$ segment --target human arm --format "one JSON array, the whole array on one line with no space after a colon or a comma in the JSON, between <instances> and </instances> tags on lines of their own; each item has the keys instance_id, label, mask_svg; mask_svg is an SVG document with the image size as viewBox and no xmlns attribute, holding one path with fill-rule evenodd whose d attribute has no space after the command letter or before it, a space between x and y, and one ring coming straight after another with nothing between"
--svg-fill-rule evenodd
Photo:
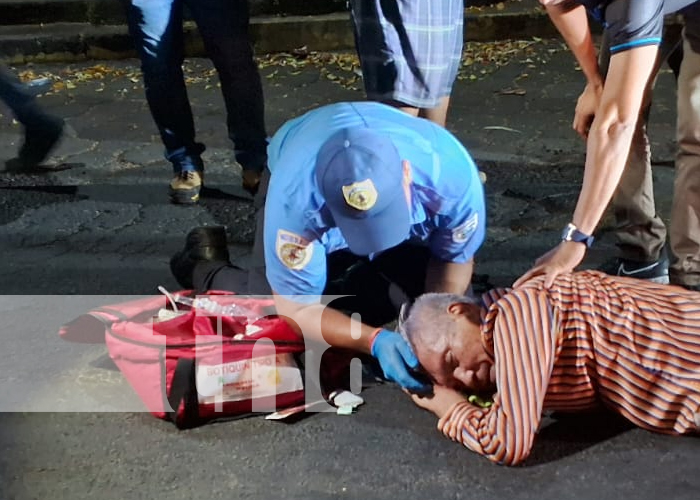
<instances>
[{"instance_id":1,"label":"human arm","mask_svg":"<svg viewBox=\"0 0 700 500\"><path fill-rule=\"evenodd\" d=\"M289 323L306 341L325 342L331 346L350 349L370 354L378 360L386 377L411 392L426 393L430 391L430 387L410 372L419 367L419 362L409 345L397 332L370 326L350 317L339 311L319 303L308 304L296 302L273 292L277 312L286 319Z\"/></svg>"},{"instance_id":2,"label":"human arm","mask_svg":"<svg viewBox=\"0 0 700 500\"><path fill-rule=\"evenodd\" d=\"M290 324L307 340L314 342L325 342L331 346L350 349L368 354L370 353L370 338L376 328L356 320L337 310L320 303L303 303L294 301L291 297L278 294L273 291L273 295L278 314L290 320Z\"/></svg>"},{"instance_id":3,"label":"human arm","mask_svg":"<svg viewBox=\"0 0 700 500\"><path fill-rule=\"evenodd\" d=\"M658 45L650 44L633 47L616 53L611 57L609 70L587 137L586 158L583 183L572 220L573 224L583 233L592 234L599 222L616 189L624 169L643 99L644 91L654 66ZM549 287L558 274L572 271L581 261L586 253L582 243L563 242L539 259L535 266L515 282L517 287L531 277L545 273L545 287ZM564 37L576 30L572 26L569 30L558 26ZM579 124L579 133L585 133L587 127ZM558 20L565 24L573 20L562 17ZM592 56L581 55L586 61ZM580 49L581 54L588 53Z\"/></svg>"},{"instance_id":4,"label":"human arm","mask_svg":"<svg viewBox=\"0 0 700 500\"><path fill-rule=\"evenodd\" d=\"M586 85L577 102L573 124L573 128L585 139L597 109L603 89L603 78L599 70L596 50L589 27L587 14L584 7L571 1L564 1L546 6L547 13L569 47L577 61L586 79Z\"/></svg>"},{"instance_id":5,"label":"human arm","mask_svg":"<svg viewBox=\"0 0 700 500\"><path fill-rule=\"evenodd\" d=\"M591 33L585 8L581 5L570 1L564 1L544 6L551 20L574 55L589 85L603 87L603 79L599 70L597 54Z\"/></svg>"},{"instance_id":6,"label":"human arm","mask_svg":"<svg viewBox=\"0 0 700 500\"><path fill-rule=\"evenodd\" d=\"M498 301L499 312L493 327L497 392L490 407L485 409L469 403L464 396L451 389L435 386L433 398L412 397L416 404L433 412L439 418L438 429L448 437L497 463L513 466L523 461L530 453L536 432L540 424L542 410L553 365L558 325L555 315L551 312L543 293L532 290L528 296L520 295L516 297L510 294Z\"/></svg>"}]
</instances>

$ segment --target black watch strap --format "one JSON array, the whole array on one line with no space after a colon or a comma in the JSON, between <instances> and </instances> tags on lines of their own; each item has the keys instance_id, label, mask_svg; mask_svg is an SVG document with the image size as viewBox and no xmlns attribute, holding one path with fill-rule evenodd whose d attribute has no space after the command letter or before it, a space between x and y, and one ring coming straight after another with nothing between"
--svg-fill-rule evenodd
<instances>
[{"instance_id":1,"label":"black watch strap","mask_svg":"<svg viewBox=\"0 0 700 500\"><path fill-rule=\"evenodd\" d=\"M580 231L573 223L569 223L565 228L562 234L562 241L570 241L584 243L589 249L592 245L594 240L594 236L586 234Z\"/></svg>"}]
</instances>

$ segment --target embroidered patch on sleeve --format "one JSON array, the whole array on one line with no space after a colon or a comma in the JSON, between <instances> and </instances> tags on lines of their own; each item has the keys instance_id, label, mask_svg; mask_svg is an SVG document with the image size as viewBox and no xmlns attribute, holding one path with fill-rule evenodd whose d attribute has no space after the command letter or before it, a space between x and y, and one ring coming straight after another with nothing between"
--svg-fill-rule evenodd
<instances>
[{"instance_id":1,"label":"embroidered patch on sleeve","mask_svg":"<svg viewBox=\"0 0 700 500\"><path fill-rule=\"evenodd\" d=\"M294 233L280 229L277 233L276 246L276 252L279 258L286 267L295 270L301 270L308 264L311 259L313 252L313 245L306 239Z\"/></svg>"},{"instance_id":2,"label":"embroidered patch on sleeve","mask_svg":"<svg viewBox=\"0 0 700 500\"><path fill-rule=\"evenodd\" d=\"M453 229L452 234L452 238L455 243L462 243L466 242L478 226L479 221L478 218L478 212L476 212L467 219L464 223Z\"/></svg>"}]
</instances>

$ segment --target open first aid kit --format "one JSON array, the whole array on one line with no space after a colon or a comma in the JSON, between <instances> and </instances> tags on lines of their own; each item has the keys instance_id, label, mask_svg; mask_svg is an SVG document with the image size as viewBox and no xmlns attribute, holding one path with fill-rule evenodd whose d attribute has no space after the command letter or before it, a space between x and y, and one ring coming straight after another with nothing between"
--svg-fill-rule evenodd
<instances>
[{"instance_id":1,"label":"open first aid kit","mask_svg":"<svg viewBox=\"0 0 700 500\"><path fill-rule=\"evenodd\" d=\"M62 338L76 342L105 342L111 358L151 413L157 417L170 420L179 428L190 428L214 419L228 418L256 413L275 412L281 409L297 407L305 402L305 381L302 358L305 348L303 340L292 330L284 319L275 315L272 300L212 292L192 298L187 291L171 294L164 291L166 295L149 297L119 304L97 308L63 326L59 332ZM331 362L322 364L320 379L327 383L330 390L343 386L342 378L346 380L350 357L335 354Z\"/></svg>"}]
</instances>

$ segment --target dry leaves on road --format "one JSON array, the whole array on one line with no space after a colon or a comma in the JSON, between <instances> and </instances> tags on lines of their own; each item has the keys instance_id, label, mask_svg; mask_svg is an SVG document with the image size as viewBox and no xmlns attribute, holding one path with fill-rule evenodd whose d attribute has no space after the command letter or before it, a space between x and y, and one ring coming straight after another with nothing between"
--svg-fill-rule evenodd
<instances>
[{"instance_id":1,"label":"dry leaves on road","mask_svg":"<svg viewBox=\"0 0 700 500\"><path fill-rule=\"evenodd\" d=\"M466 42L457 79L468 82L481 80L499 68L513 62L523 63L532 68L545 64L553 54L566 49L560 41L535 38L528 40L511 40L492 42ZM289 52L260 56L257 61L263 77L268 81L297 76L310 67L317 69L322 78L348 89L360 90L362 86L359 59L355 53L319 52L310 51L304 46ZM28 81L40 78L48 78L53 82L50 94L73 90L82 85L93 85L95 93L104 91L106 84L117 81L122 94L132 91L143 92L142 75L137 65L120 62L114 64L104 63L83 67L68 66L54 72L38 71L32 68L19 71L21 80ZM207 89L220 86L216 72L209 60L196 58L186 60L182 68L188 85L202 84ZM502 89L503 94L523 95L524 89Z\"/></svg>"}]
</instances>

